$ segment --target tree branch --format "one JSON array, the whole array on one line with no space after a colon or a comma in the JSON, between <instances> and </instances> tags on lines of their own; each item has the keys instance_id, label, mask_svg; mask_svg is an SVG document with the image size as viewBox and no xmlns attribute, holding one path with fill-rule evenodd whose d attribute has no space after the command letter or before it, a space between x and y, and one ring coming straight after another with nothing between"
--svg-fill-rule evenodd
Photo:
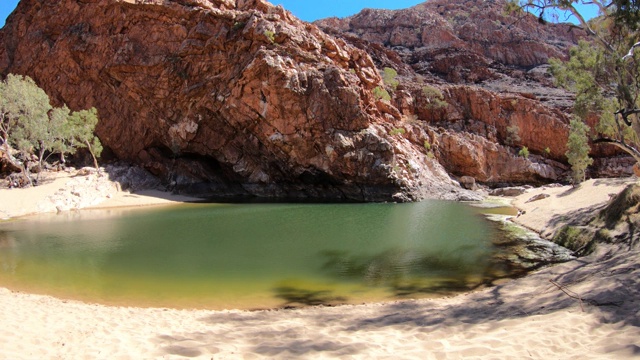
<instances>
[{"instance_id":1,"label":"tree branch","mask_svg":"<svg viewBox=\"0 0 640 360\"><path fill-rule=\"evenodd\" d=\"M581 310L584 312L583 300L582 299L579 295L574 292L567 289L553 280L550 279L549 281L560 290L569 297L578 300L580 304Z\"/></svg>"},{"instance_id":2,"label":"tree branch","mask_svg":"<svg viewBox=\"0 0 640 360\"><path fill-rule=\"evenodd\" d=\"M631 47L629 51L626 55L622 57L622 59L624 62L627 58L632 57L633 57L635 48L639 46L640 46L640 42L637 42Z\"/></svg>"},{"instance_id":3,"label":"tree branch","mask_svg":"<svg viewBox=\"0 0 640 360\"><path fill-rule=\"evenodd\" d=\"M640 162L640 151L630 145L627 144L622 141L605 137L601 137L593 141L594 144L610 144L616 146L620 148L629 154L638 162Z\"/></svg>"},{"instance_id":4,"label":"tree branch","mask_svg":"<svg viewBox=\"0 0 640 360\"><path fill-rule=\"evenodd\" d=\"M624 121L627 126L631 126L632 125L632 121L628 120L628 117L631 115L640 113L640 109L636 108L635 109L631 109L629 110L625 109L621 109L615 112L614 115L620 115Z\"/></svg>"}]
</instances>

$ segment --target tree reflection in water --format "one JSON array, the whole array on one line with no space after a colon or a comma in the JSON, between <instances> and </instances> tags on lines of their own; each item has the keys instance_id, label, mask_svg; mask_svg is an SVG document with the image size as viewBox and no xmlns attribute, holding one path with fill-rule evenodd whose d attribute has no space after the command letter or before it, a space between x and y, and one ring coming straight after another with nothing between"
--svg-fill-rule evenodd
<instances>
[{"instance_id":1,"label":"tree reflection in water","mask_svg":"<svg viewBox=\"0 0 640 360\"><path fill-rule=\"evenodd\" d=\"M371 286L378 286L389 287L394 295L398 297L404 297L419 293L434 294L468 290L476 287L484 282L486 269L486 253L470 255L468 249L458 249L457 253L439 254L430 254L423 251L394 249L370 256L359 256L350 254L344 251L328 251L321 253L325 260L323 269L333 277L348 278L357 281L362 281Z\"/></svg>"},{"instance_id":2,"label":"tree reflection in water","mask_svg":"<svg viewBox=\"0 0 640 360\"><path fill-rule=\"evenodd\" d=\"M291 286L284 286L274 289L277 297L286 301L283 307L289 307L295 304L310 306L314 306L323 305L327 306L332 305L336 305L347 301L346 297L336 296L332 295L332 291L328 290L309 290Z\"/></svg>"},{"instance_id":3,"label":"tree reflection in water","mask_svg":"<svg viewBox=\"0 0 640 360\"><path fill-rule=\"evenodd\" d=\"M345 278L363 282L371 286L388 287L395 297L406 297L420 294L443 295L472 290L482 286L489 286L499 279L522 277L529 272L548 264L566 261L571 257L564 251L558 252L557 246L530 240L502 230L492 241L494 245L483 250L469 245L445 252L435 253L417 249L393 249L369 256L354 255L346 251L327 251L320 253L324 260L323 270L333 277Z\"/></svg>"}]
</instances>

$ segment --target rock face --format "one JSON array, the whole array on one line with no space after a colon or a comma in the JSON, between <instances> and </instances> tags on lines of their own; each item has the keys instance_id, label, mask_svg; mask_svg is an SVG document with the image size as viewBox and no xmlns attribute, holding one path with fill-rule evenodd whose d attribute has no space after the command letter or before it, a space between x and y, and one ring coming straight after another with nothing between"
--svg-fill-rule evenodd
<instances>
[{"instance_id":1,"label":"rock face","mask_svg":"<svg viewBox=\"0 0 640 360\"><path fill-rule=\"evenodd\" d=\"M404 60L420 72L436 73L453 81L475 81L498 76L492 67L511 66L523 68L546 64L550 57L566 58L566 49L585 36L581 30L565 24L542 24L533 16L515 16L505 13L505 0L459 0L454 2L445 0L431 0L410 8L396 11L367 9L356 15L345 19L332 18L316 22L324 29L338 31L370 42L381 43L402 55Z\"/></svg>"},{"instance_id":2,"label":"rock face","mask_svg":"<svg viewBox=\"0 0 640 360\"><path fill-rule=\"evenodd\" d=\"M104 145L119 158L134 162L163 177L177 190L204 195L291 197L367 200L408 200L426 197L452 197L457 188L443 168L422 149L401 138L390 135L398 120L395 108L376 99L370 91L382 82L371 57L364 51L326 34L313 25L299 21L286 11L261 0L176 0L172 1L64 0L53 2L23 0L0 33L0 74L16 73L31 76L59 104L66 103L72 110L96 106L101 118L96 131Z\"/></svg>"},{"instance_id":3,"label":"rock face","mask_svg":"<svg viewBox=\"0 0 640 360\"><path fill-rule=\"evenodd\" d=\"M101 119L96 131L106 148L118 158L139 164L160 177L178 191L207 196L253 196L371 201L388 200L414 200L426 197L465 198L464 192L448 175L467 176L486 184L556 181L567 171L564 155L568 126L567 105L572 95L551 87L543 67L549 57L559 57L582 36L563 26L544 27L530 16L512 26L514 18L503 14L503 1L470 0L449 4L443 0L433 0L404 11L366 11L345 20L328 19L315 24L302 23L285 10L262 0L64 0L56 1L22 0L0 33L0 75L14 73L31 76L59 106L65 102L72 110L96 106ZM400 86L384 85L380 74L386 66L398 70ZM391 102L373 94L385 87L392 94ZM526 146L532 155L524 158L517 153Z\"/></svg>"},{"instance_id":4,"label":"rock face","mask_svg":"<svg viewBox=\"0 0 640 360\"><path fill-rule=\"evenodd\" d=\"M453 2L442 0L432 0L408 9L395 11L366 9L354 16L343 19L330 18L315 23L325 31L369 51L379 68L390 67L398 71L401 84L393 94L393 101L404 116L410 116L433 130L434 153L449 172L459 177L470 176L481 182L490 184L540 182L564 180L568 169L565 156L568 133L569 111L572 105L573 95L555 87L547 71L549 58L565 58L568 49L586 36L582 31L565 24L543 24L534 16L515 17L505 13L505 2L497 0L460 0ZM596 161L600 166L591 168L594 176L630 174L631 168L628 164L612 172L606 161ZM424 90L425 85L439 88L447 105L436 109ZM621 154L607 147L593 147L592 156L603 158ZM524 146L531 155L527 157L518 155Z\"/></svg>"}]
</instances>

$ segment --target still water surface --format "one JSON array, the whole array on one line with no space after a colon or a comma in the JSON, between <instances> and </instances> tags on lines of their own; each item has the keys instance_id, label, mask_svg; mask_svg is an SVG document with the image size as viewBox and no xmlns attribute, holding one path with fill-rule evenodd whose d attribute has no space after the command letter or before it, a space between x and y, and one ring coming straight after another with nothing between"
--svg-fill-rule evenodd
<instances>
[{"instance_id":1,"label":"still water surface","mask_svg":"<svg viewBox=\"0 0 640 360\"><path fill-rule=\"evenodd\" d=\"M427 201L413 204L195 204L150 209L104 210L83 211L64 215L48 215L24 220L0 223L0 286L28 291L109 304L213 309L238 308L247 309L306 304L354 303L395 299L401 297L422 297L452 290L464 290L506 275L503 268L493 260L496 247L491 243L499 231L474 208L458 203L438 201Z\"/></svg>"}]
</instances>

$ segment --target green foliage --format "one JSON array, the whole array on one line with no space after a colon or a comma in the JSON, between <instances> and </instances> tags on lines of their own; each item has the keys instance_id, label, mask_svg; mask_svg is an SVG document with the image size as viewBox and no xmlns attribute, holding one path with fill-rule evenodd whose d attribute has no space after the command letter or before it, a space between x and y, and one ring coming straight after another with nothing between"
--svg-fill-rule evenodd
<instances>
[{"instance_id":1,"label":"green foliage","mask_svg":"<svg viewBox=\"0 0 640 360\"><path fill-rule=\"evenodd\" d=\"M51 107L49 98L45 92L37 86L31 78L9 74L6 79L0 83L0 145L4 146L4 152L12 163L22 169L25 176L30 179L25 163L21 163L9 156L11 148L17 149L25 159L32 155L37 155L41 169L45 159L45 154L58 153L62 156L67 153L73 153L77 147L88 147L90 152L98 156L102 148L98 138L92 135L98 120L97 113L95 109L81 111L70 114L70 110L65 106L58 108ZM94 164L98 165L94 156Z\"/></svg>"},{"instance_id":2,"label":"green foliage","mask_svg":"<svg viewBox=\"0 0 640 360\"><path fill-rule=\"evenodd\" d=\"M87 148L92 156L94 162L94 166L98 169L97 157L99 157L103 149L102 145L98 137L94 135L95 128L99 120L96 108L90 108L92 109L73 112L68 119L68 140L71 141L74 146L80 148Z\"/></svg>"},{"instance_id":3,"label":"green foliage","mask_svg":"<svg viewBox=\"0 0 640 360\"><path fill-rule=\"evenodd\" d=\"M507 16L514 15L519 15L522 11L522 9L520 5L518 0L507 0L505 6L503 10L503 15Z\"/></svg>"},{"instance_id":4,"label":"green foliage","mask_svg":"<svg viewBox=\"0 0 640 360\"><path fill-rule=\"evenodd\" d=\"M31 78L18 75L9 74L6 80L0 83L0 130L4 144L16 146L22 150L28 151L37 145L37 138L42 132L46 131L46 123L48 120L48 113L51 108L47 94L35 84Z\"/></svg>"},{"instance_id":5,"label":"green foliage","mask_svg":"<svg viewBox=\"0 0 640 360\"><path fill-rule=\"evenodd\" d=\"M555 78L557 85L561 86L576 93L576 98L574 106L574 114L585 120L590 114L598 114L611 107L611 98L606 94L611 90L610 85L611 80L616 78L615 69L617 60L612 56L608 55L602 48L593 45L593 43L582 40L578 45L570 50L570 60L565 63L555 59L550 59L550 71Z\"/></svg>"},{"instance_id":6,"label":"green foliage","mask_svg":"<svg viewBox=\"0 0 640 360\"><path fill-rule=\"evenodd\" d=\"M570 51L570 59L566 62L552 59L550 72L555 76L557 84L577 93L573 113L580 119L586 122L594 117L599 117L599 122L594 128L599 135L597 141L603 143L613 143L626 151L640 162L640 142L638 138L640 127L638 116L640 112L640 56L637 50L640 45L640 33L638 26L639 5L637 0L594 1L590 3L600 7L600 16L588 21L580 14L579 5L584 1L572 0L528 0L519 2L520 7L537 14L541 20L549 19L549 14L562 14L571 16L585 32L588 37Z\"/></svg>"},{"instance_id":7,"label":"green foliage","mask_svg":"<svg viewBox=\"0 0 640 360\"><path fill-rule=\"evenodd\" d=\"M45 130L38 139L39 149L38 157L41 167L43 164L45 152L56 152L63 154L69 151L70 147L67 143L66 139L68 138L67 127L67 119L68 119L70 111L66 105L60 108L55 108L50 111L49 116L49 121L44 124Z\"/></svg>"},{"instance_id":8,"label":"green foliage","mask_svg":"<svg viewBox=\"0 0 640 360\"><path fill-rule=\"evenodd\" d=\"M398 74L396 70L388 67L383 68L383 80L385 84L389 86L394 90L396 89L399 84L399 82L396 78Z\"/></svg>"},{"instance_id":9,"label":"green foliage","mask_svg":"<svg viewBox=\"0 0 640 360\"><path fill-rule=\"evenodd\" d=\"M509 146L515 146L519 144L521 140L519 133L520 133L520 129L516 124L509 126L506 129L506 133L505 144Z\"/></svg>"},{"instance_id":10,"label":"green foliage","mask_svg":"<svg viewBox=\"0 0 640 360\"><path fill-rule=\"evenodd\" d=\"M269 30L265 30L264 33L264 34L271 43L275 43L275 34L274 32Z\"/></svg>"},{"instance_id":11,"label":"green foliage","mask_svg":"<svg viewBox=\"0 0 640 360\"><path fill-rule=\"evenodd\" d=\"M442 92L438 89L432 86L426 85L422 89L423 94L427 100L429 108L438 109L444 108L448 106L448 102L444 101L444 96Z\"/></svg>"},{"instance_id":12,"label":"green foliage","mask_svg":"<svg viewBox=\"0 0 640 360\"><path fill-rule=\"evenodd\" d=\"M524 158L528 158L530 154L528 149L525 145L524 147L522 147L518 154L520 156Z\"/></svg>"},{"instance_id":13,"label":"green foliage","mask_svg":"<svg viewBox=\"0 0 640 360\"><path fill-rule=\"evenodd\" d=\"M386 101L390 101L391 99L391 97L389 93L383 88L379 86L377 86L377 87L373 89L373 94L376 99L381 99Z\"/></svg>"},{"instance_id":14,"label":"green foliage","mask_svg":"<svg viewBox=\"0 0 640 360\"><path fill-rule=\"evenodd\" d=\"M427 152L427 154L428 158L432 159L435 158L435 154L434 154L432 145L430 144L428 140L425 140L424 143L424 147Z\"/></svg>"},{"instance_id":15,"label":"green foliage","mask_svg":"<svg viewBox=\"0 0 640 360\"><path fill-rule=\"evenodd\" d=\"M577 227L567 225L560 229L553 239L554 242L564 247L574 251L579 255L587 255L591 253L595 250L596 244L592 236L589 235L587 231Z\"/></svg>"},{"instance_id":16,"label":"green foliage","mask_svg":"<svg viewBox=\"0 0 640 360\"><path fill-rule=\"evenodd\" d=\"M593 163L593 159L589 157L590 148L589 147L587 134L589 129L585 123L575 117L570 123L570 131L567 144L568 151L565 154L572 169L572 179L574 184L578 184L585 180L585 172L587 167Z\"/></svg>"},{"instance_id":17,"label":"green foliage","mask_svg":"<svg viewBox=\"0 0 640 360\"><path fill-rule=\"evenodd\" d=\"M613 0L612 3L613 12L612 15L616 22L617 23L635 30L638 28L638 24L640 24L640 1L636 0Z\"/></svg>"},{"instance_id":18,"label":"green foliage","mask_svg":"<svg viewBox=\"0 0 640 360\"><path fill-rule=\"evenodd\" d=\"M2 130L5 147L11 146L16 148L23 154L37 154L41 167L45 151L51 150L60 137L62 124L56 112L52 112L55 117L50 121L49 112L52 108L49 102L49 97L43 90L39 88L31 78L10 74L0 87L0 112L2 116Z\"/></svg>"},{"instance_id":19,"label":"green foliage","mask_svg":"<svg viewBox=\"0 0 640 360\"><path fill-rule=\"evenodd\" d=\"M550 155L551 153L551 149L548 147L547 146L544 150L544 152L546 155Z\"/></svg>"},{"instance_id":20,"label":"green foliage","mask_svg":"<svg viewBox=\"0 0 640 360\"><path fill-rule=\"evenodd\" d=\"M404 134L406 133L406 130L403 128L395 128L388 133L393 136Z\"/></svg>"}]
</instances>

